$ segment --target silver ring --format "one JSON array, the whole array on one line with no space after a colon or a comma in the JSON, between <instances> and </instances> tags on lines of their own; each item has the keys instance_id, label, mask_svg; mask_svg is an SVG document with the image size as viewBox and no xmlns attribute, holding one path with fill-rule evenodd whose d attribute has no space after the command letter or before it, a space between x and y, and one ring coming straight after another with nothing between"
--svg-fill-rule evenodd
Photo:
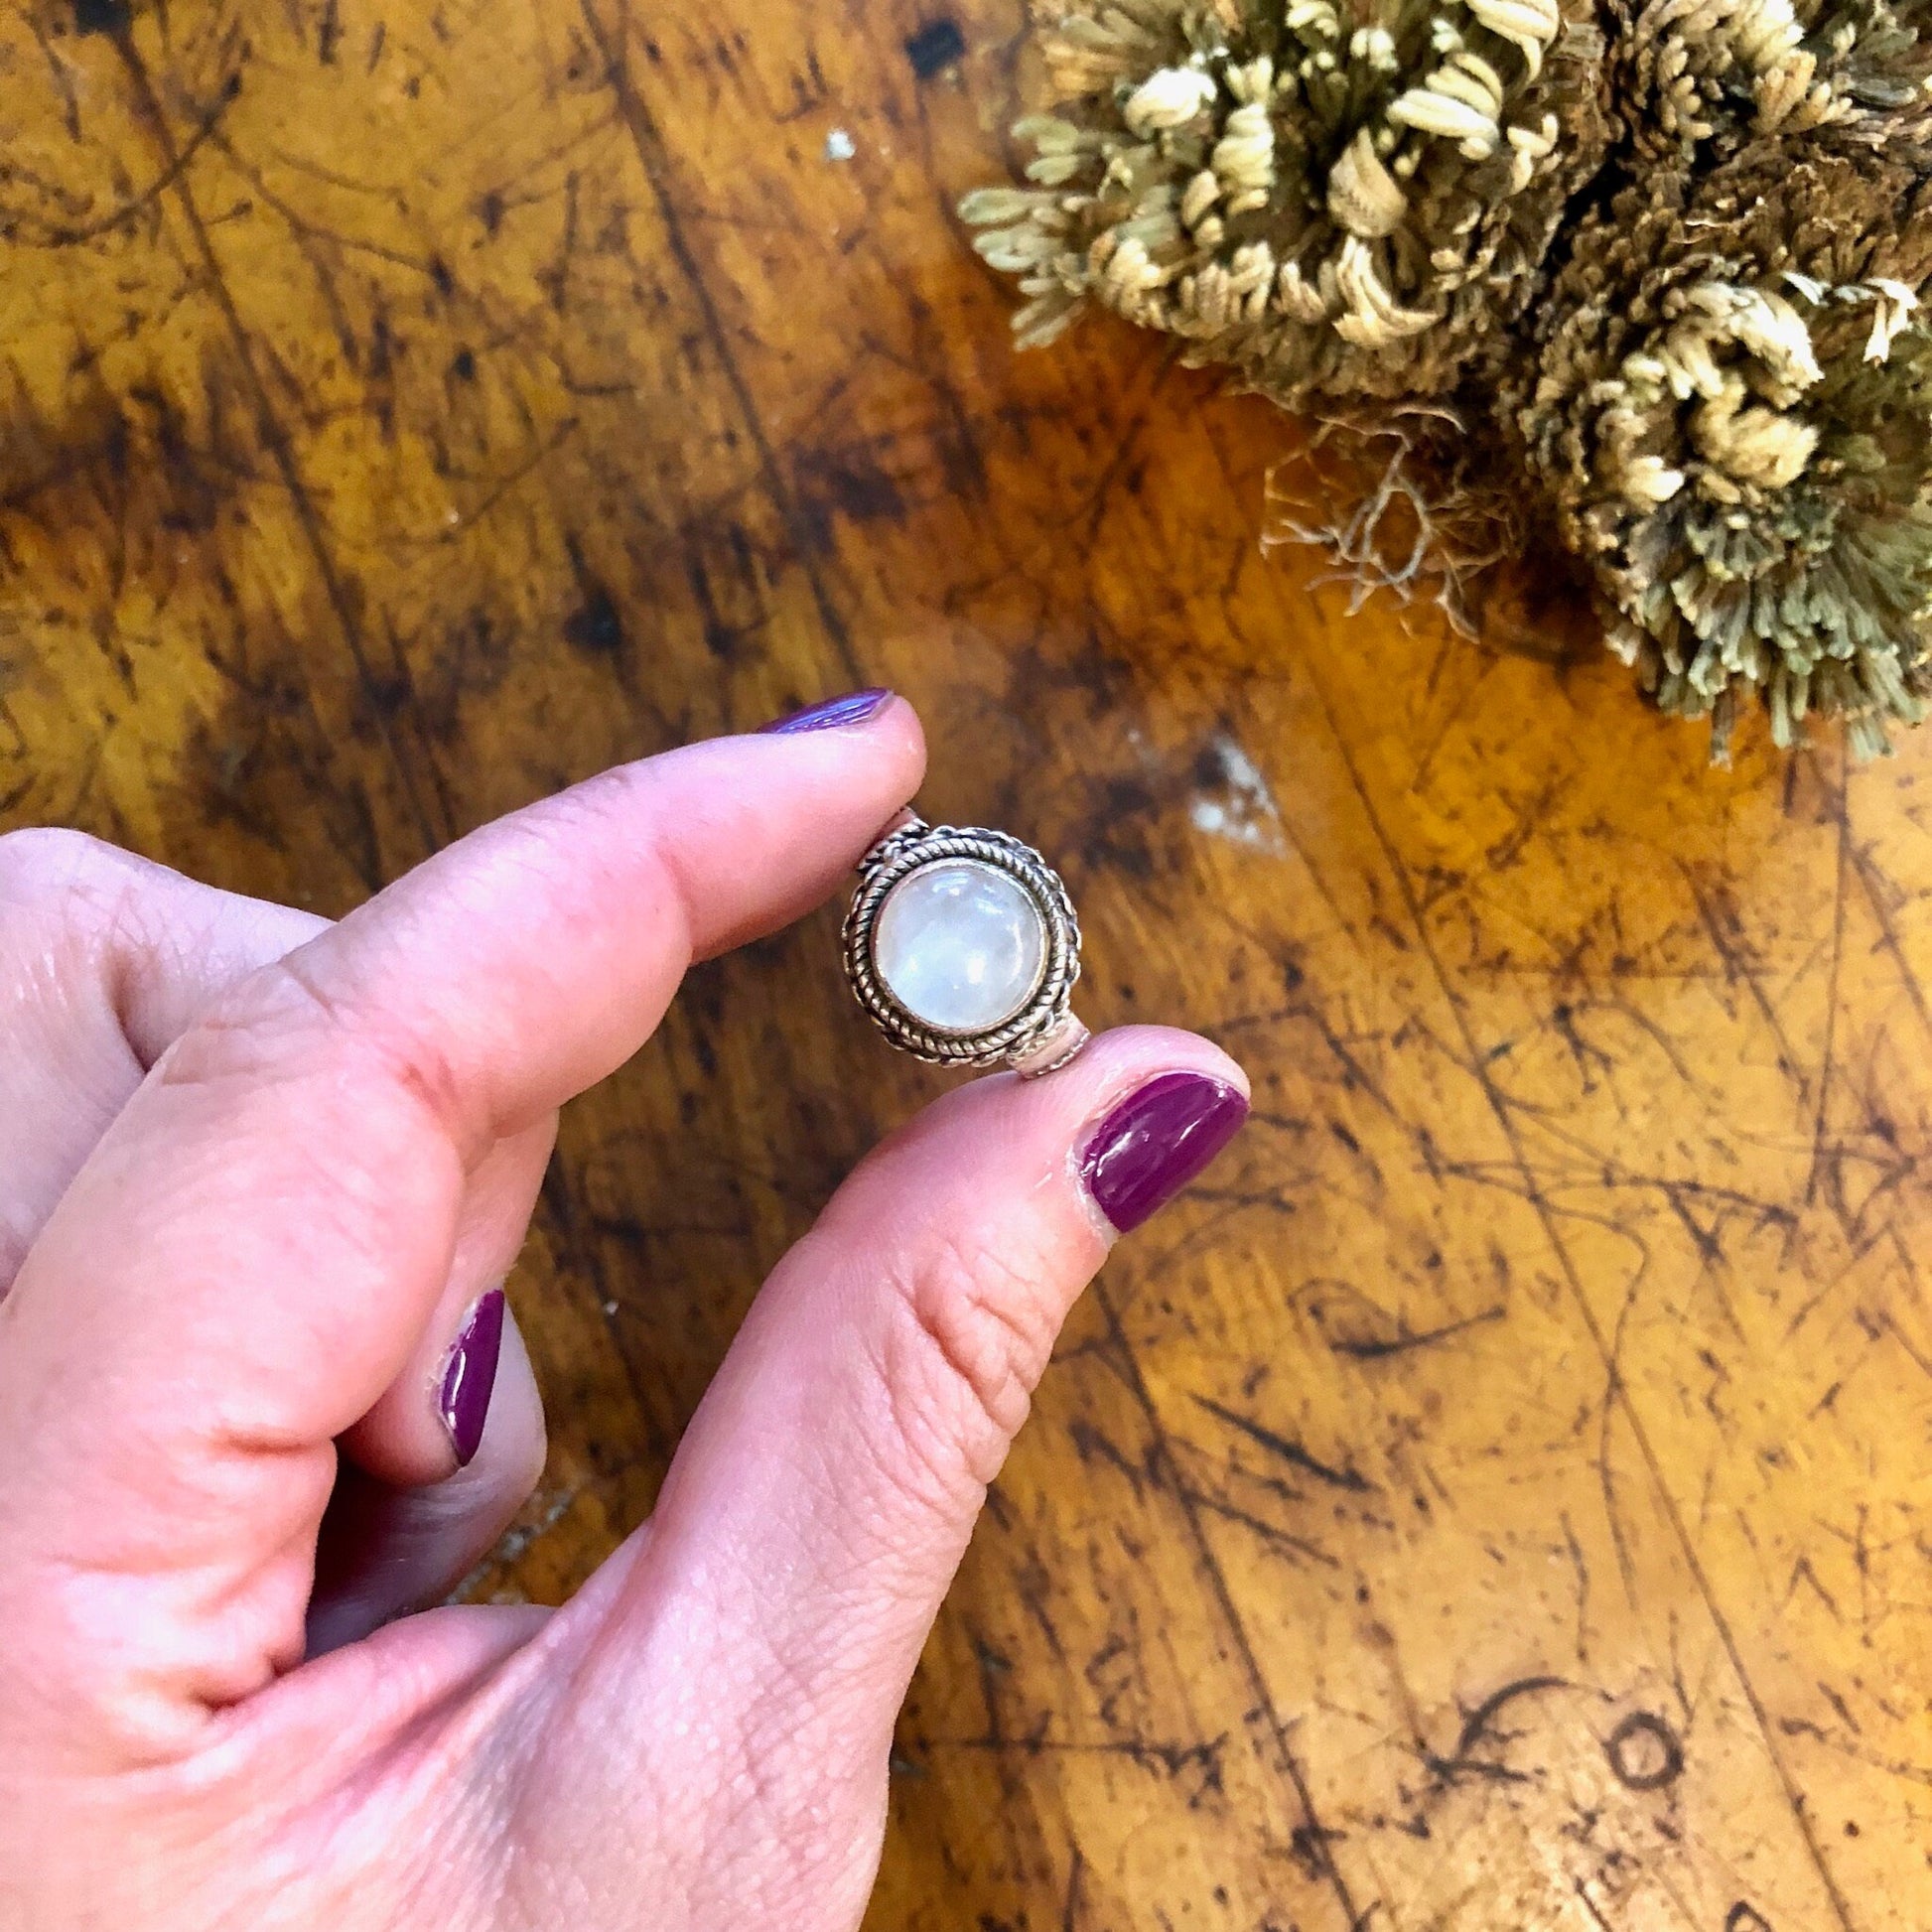
<instances>
[{"instance_id":1,"label":"silver ring","mask_svg":"<svg viewBox=\"0 0 1932 1932\"><path fill-rule=\"evenodd\" d=\"M1002 831L929 825L908 811L859 862L860 882L842 927L845 966L854 994L892 1043L927 1062L961 1067L1011 1066L1030 1078L1066 1064L1085 1042L1088 1031L1070 1011L1071 992L1080 972L1080 930L1062 879L1034 849Z\"/></svg>"}]
</instances>

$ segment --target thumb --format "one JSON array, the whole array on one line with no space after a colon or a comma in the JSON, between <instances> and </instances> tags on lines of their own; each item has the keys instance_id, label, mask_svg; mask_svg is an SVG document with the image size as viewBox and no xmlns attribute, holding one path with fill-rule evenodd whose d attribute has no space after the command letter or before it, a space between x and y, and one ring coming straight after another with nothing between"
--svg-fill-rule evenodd
<instances>
[{"instance_id":1,"label":"thumb","mask_svg":"<svg viewBox=\"0 0 1932 1932\"><path fill-rule=\"evenodd\" d=\"M1246 1117L1246 1079L1205 1040L1158 1029L1131 1029L1098 1039L1068 1067L1040 1081L991 1077L943 1098L866 1161L771 1276L685 1437L644 1542L619 1557L620 1571L576 1606L598 1618L558 1743L581 1809L585 1774L635 1789L638 1712L651 1712L651 1733L695 1738L708 1762L682 1772L759 1793L760 1843L801 1865L782 1888L815 1905L803 1922L833 1924L827 1899L871 1879L893 1725L921 1647L1068 1311L1116 1239L1201 1171ZM734 1862L713 1863L720 1923L732 1922ZM689 1728L665 1723L678 1705Z\"/></svg>"}]
</instances>

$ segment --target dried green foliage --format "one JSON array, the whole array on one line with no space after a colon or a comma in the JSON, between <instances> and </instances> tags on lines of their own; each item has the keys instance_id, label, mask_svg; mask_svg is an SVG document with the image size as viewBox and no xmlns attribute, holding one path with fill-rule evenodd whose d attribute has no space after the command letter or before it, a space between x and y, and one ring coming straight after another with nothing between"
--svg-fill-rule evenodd
<instances>
[{"instance_id":1,"label":"dried green foliage","mask_svg":"<svg viewBox=\"0 0 1932 1932\"><path fill-rule=\"evenodd\" d=\"M1783 745L1809 711L1845 718L1860 756L1883 749L1888 721L1918 722L1932 687L1932 345L1918 314L1932 268L1932 36L1919 33L1932 0L1063 0L1038 26L1049 102L1016 130L1033 149L1028 188L979 190L961 205L986 259L1021 278L1020 341L1046 344L1090 306L1183 339L1190 361L1221 364L1289 410L1339 422L1396 452L1368 498L1318 522L1278 515L1279 535L1320 539L1365 583L1432 576L1443 585L1542 520L1585 562L1613 645L1667 712L1712 718L1721 757L1740 701L1762 702ZM1393 500L1413 513L1418 536L1394 567L1374 534Z\"/></svg>"}]
</instances>

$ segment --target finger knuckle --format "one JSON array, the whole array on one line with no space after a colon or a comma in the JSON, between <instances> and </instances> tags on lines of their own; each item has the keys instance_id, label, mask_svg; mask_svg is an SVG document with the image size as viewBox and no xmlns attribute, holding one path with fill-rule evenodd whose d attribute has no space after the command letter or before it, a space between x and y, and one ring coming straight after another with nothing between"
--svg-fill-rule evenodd
<instances>
[{"instance_id":1,"label":"finger knuckle","mask_svg":"<svg viewBox=\"0 0 1932 1932\"><path fill-rule=\"evenodd\" d=\"M904 1433L942 1443L982 1482L990 1480L1029 1412L1032 1396L1048 1361L1059 1323L1042 1256L1005 1243L953 1233L936 1241L907 1270L899 1289L910 1355L894 1381Z\"/></svg>"},{"instance_id":2,"label":"finger knuckle","mask_svg":"<svg viewBox=\"0 0 1932 1932\"><path fill-rule=\"evenodd\" d=\"M96 987L118 1008L120 988L113 960L137 911L143 863L86 833L52 827L28 828L0 835L0 984L15 994L37 989L48 1011L64 1011L80 987Z\"/></svg>"},{"instance_id":3,"label":"finger knuckle","mask_svg":"<svg viewBox=\"0 0 1932 1932\"><path fill-rule=\"evenodd\" d=\"M83 913L98 908L103 898L123 887L135 864L126 853L90 835L65 827L32 827L0 834L0 918L41 915L53 908Z\"/></svg>"},{"instance_id":4,"label":"finger knuckle","mask_svg":"<svg viewBox=\"0 0 1932 1932\"><path fill-rule=\"evenodd\" d=\"M400 1112L414 1121L425 1117L449 1140L463 1138L458 1078L448 1060L430 1041L380 1008L338 993L292 954L264 965L207 1011L169 1052L161 1072L166 1084L214 1084L238 1078L253 1081L311 1071L326 1073L337 1110L351 1119L388 1118Z\"/></svg>"}]
</instances>

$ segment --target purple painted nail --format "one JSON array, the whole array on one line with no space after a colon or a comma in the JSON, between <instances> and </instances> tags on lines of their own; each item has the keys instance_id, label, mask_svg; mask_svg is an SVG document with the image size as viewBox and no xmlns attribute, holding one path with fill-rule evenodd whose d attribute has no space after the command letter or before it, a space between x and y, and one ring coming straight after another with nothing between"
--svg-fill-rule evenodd
<instances>
[{"instance_id":1,"label":"purple painted nail","mask_svg":"<svg viewBox=\"0 0 1932 1932\"><path fill-rule=\"evenodd\" d=\"M843 727L861 723L876 713L893 694L887 688L873 687L819 702L787 715L760 728L766 734L802 733Z\"/></svg>"},{"instance_id":2,"label":"purple painted nail","mask_svg":"<svg viewBox=\"0 0 1932 1932\"><path fill-rule=\"evenodd\" d=\"M1203 1171L1234 1135L1248 1115L1249 1103L1235 1086L1197 1073L1178 1071L1158 1076L1120 1102L1095 1131L1081 1155L1080 1171L1087 1187L1109 1220L1123 1233L1137 1227Z\"/></svg>"},{"instance_id":3,"label":"purple painted nail","mask_svg":"<svg viewBox=\"0 0 1932 1932\"><path fill-rule=\"evenodd\" d=\"M476 1303L447 1359L439 1399L439 1412L461 1466L466 1466L474 1459L482 1440L498 1363L505 1315L505 1295L500 1289L488 1291Z\"/></svg>"}]
</instances>

